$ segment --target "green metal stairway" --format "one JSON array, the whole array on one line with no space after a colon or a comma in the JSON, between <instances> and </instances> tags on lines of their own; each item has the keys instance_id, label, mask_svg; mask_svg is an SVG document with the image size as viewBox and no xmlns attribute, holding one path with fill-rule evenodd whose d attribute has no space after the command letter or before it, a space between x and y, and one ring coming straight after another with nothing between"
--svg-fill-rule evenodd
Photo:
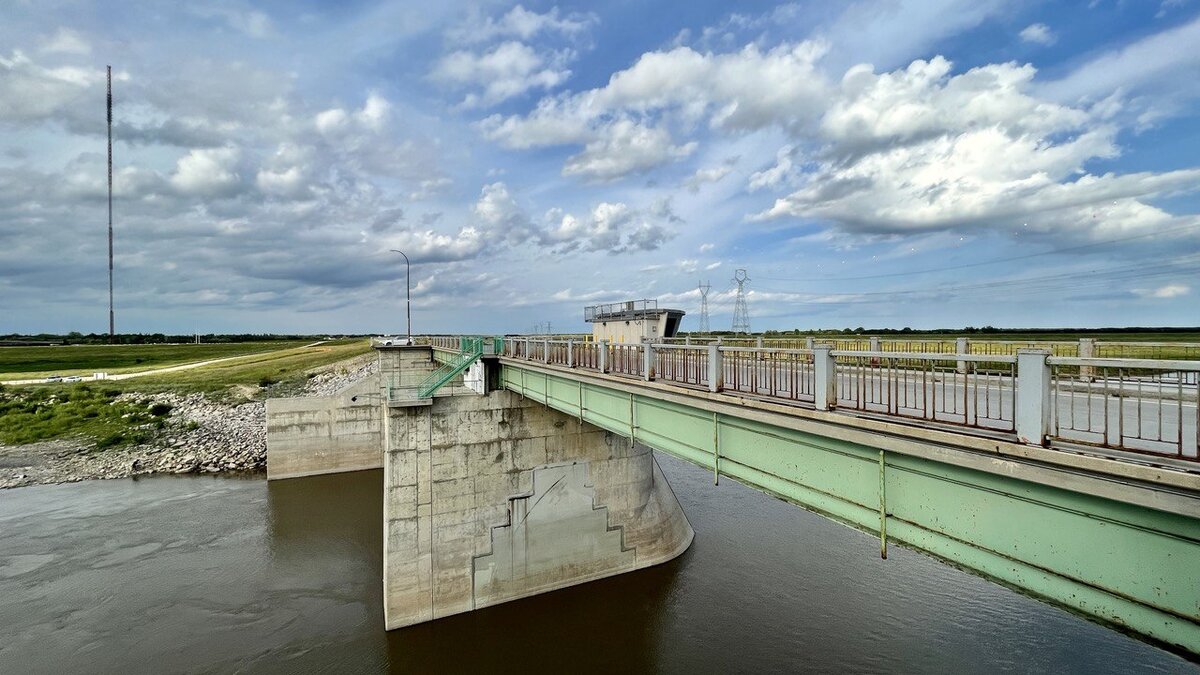
<instances>
[{"instance_id":1,"label":"green metal stairway","mask_svg":"<svg viewBox=\"0 0 1200 675\"><path fill-rule=\"evenodd\" d=\"M484 351L484 337L462 337L460 344L460 352L446 363L423 380L418 386L417 398L429 398L439 389L455 377L460 374L481 357Z\"/></svg>"}]
</instances>

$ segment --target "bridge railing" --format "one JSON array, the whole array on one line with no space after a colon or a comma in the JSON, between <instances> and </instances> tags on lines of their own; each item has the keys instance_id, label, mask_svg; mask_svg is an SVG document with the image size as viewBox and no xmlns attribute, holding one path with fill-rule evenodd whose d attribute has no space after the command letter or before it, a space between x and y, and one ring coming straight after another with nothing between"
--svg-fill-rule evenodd
<instances>
[{"instance_id":1,"label":"bridge railing","mask_svg":"<svg viewBox=\"0 0 1200 675\"><path fill-rule=\"evenodd\" d=\"M1196 460L1200 437L1200 393L1196 384L1200 369L1200 362L1151 359L1135 359L1051 357L1047 359L1051 372L1051 438L1061 440L1145 453L1172 455L1178 458Z\"/></svg>"},{"instance_id":2,"label":"bridge railing","mask_svg":"<svg viewBox=\"0 0 1200 675\"><path fill-rule=\"evenodd\" d=\"M979 356L975 355L845 351L835 350L831 352L834 361L836 403L838 407L872 413L999 431L1015 431L1015 402L1016 358L1011 356Z\"/></svg>"},{"instance_id":3,"label":"bridge railing","mask_svg":"<svg viewBox=\"0 0 1200 675\"><path fill-rule=\"evenodd\" d=\"M1038 445L1069 443L1196 461L1200 444L1200 360L1142 359L1060 356L1048 350L1016 349L1014 354L941 353L925 351L843 350L819 343L812 349L665 343L645 344L510 337L503 340L502 354L510 358L667 383L714 392L722 391L787 402L822 410L840 410L939 425L952 425L989 433L1014 434L1016 439ZM430 338L428 343L458 350L455 339Z\"/></svg>"}]
</instances>

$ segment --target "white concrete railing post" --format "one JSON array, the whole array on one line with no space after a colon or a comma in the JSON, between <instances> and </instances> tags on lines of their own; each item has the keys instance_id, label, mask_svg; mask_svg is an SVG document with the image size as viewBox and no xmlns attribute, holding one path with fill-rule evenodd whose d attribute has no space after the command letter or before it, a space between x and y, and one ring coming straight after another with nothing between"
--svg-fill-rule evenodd
<instances>
[{"instance_id":1,"label":"white concrete railing post","mask_svg":"<svg viewBox=\"0 0 1200 675\"><path fill-rule=\"evenodd\" d=\"M881 351L881 342L879 336L872 336L868 338L869 340L869 351L876 352Z\"/></svg>"},{"instance_id":2,"label":"white concrete railing post","mask_svg":"<svg viewBox=\"0 0 1200 675\"><path fill-rule=\"evenodd\" d=\"M551 360L550 355L550 340L543 340L543 359L545 363L549 364Z\"/></svg>"},{"instance_id":3,"label":"white concrete railing post","mask_svg":"<svg viewBox=\"0 0 1200 675\"><path fill-rule=\"evenodd\" d=\"M643 364L644 378L647 382L655 379L656 361L656 353L652 343L648 341L643 346L643 356L644 362Z\"/></svg>"},{"instance_id":4,"label":"white concrete railing post","mask_svg":"<svg viewBox=\"0 0 1200 675\"><path fill-rule=\"evenodd\" d=\"M1080 338L1078 348L1078 358L1095 358L1095 338ZM1079 379L1089 382L1093 380L1095 375L1095 366L1083 365L1079 369Z\"/></svg>"},{"instance_id":5,"label":"white concrete railing post","mask_svg":"<svg viewBox=\"0 0 1200 675\"><path fill-rule=\"evenodd\" d=\"M1047 360L1050 355L1049 350L1031 349L1017 349L1017 379L1015 395L1015 428L1019 442L1032 445L1044 446L1050 425L1051 401L1051 370Z\"/></svg>"},{"instance_id":6,"label":"white concrete railing post","mask_svg":"<svg viewBox=\"0 0 1200 675\"><path fill-rule=\"evenodd\" d=\"M718 343L711 343L707 345L708 353L708 368L709 392L720 392L723 388L723 370L722 357Z\"/></svg>"},{"instance_id":7,"label":"white concrete railing post","mask_svg":"<svg viewBox=\"0 0 1200 675\"><path fill-rule=\"evenodd\" d=\"M763 355L762 351L764 344L763 345L764 340L762 336L758 336L756 339L756 349L760 351L756 352L756 360L760 361L763 360Z\"/></svg>"},{"instance_id":8,"label":"white concrete railing post","mask_svg":"<svg viewBox=\"0 0 1200 675\"><path fill-rule=\"evenodd\" d=\"M963 337L958 337L955 343L955 354L970 354L970 343L969 338ZM970 362L960 359L957 363L957 372L965 374L970 371Z\"/></svg>"},{"instance_id":9,"label":"white concrete railing post","mask_svg":"<svg viewBox=\"0 0 1200 675\"><path fill-rule=\"evenodd\" d=\"M608 340L604 339L598 341L598 368L599 372L604 373L608 372Z\"/></svg>"},{"instance_id":10,"label":"white concrete railing post","mask_svg":"<svg viewBox=\"0 0 1200 675\"><path fill-rule=\"evenodd\" d=\"M827 411L836 407L836 378L835 361L832 355L832 346L825 344L813 346L814 372L814 403L817 410Z\"/></svg>"},{"instance_id":11,"label":"white concrete railing post","mask_svg":"<svg viewBox=\"0 0 1200 675\"><path fill-rule=\"evenodd\" d=\"M530 340L528 338L524 338L524 356L526 360L531 360L530 344Z\"/></svg>"},{"instance_id":12,"label":"white concrete railing post","mask_svg":"<svg viewBox=\"0 0 1200 675\"><path fill-rule=\"evenodd\" d=\"M575 344L573 340L568 340L567 344L566 365L568 368L572 368L575 366L574 361L574 344Z\"/></svg>"},{"instance_id":13,"label":"white concrete railing post","mask_svg":"<svg viewBox=\"0 0 1200 675\"><path fill-rule=\"evenodd\" d=\"M805 338L805 349L812 350L815 344L815 338L811 336Z\"/></svg>"},{"instance_id":14,"label":"white concrete railing post","mask_svg":"<svg viewBox=\"0 0 1200 675\"><path fill-rule=\"evenodd\" d=\"M685 336L685 346L690 346L691 342L691 340L690 336Z\"/></svg>"}]
</instances>

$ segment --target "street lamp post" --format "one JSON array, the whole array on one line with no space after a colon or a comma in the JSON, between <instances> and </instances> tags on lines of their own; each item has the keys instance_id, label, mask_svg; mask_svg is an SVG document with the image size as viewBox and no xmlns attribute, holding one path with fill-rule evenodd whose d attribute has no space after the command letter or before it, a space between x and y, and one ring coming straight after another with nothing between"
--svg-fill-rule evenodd
<instances>
[{"instance_id":1,"label":"street lamp post","mask_svg":"<svg viewBox=\"0 0 1200 675\"><path fill-rule=\"evenodd\" d=\"M392 252L398 253L404 257L406 264L406 303L407 325L407 334L408 342L412 343L411 320L411 268L408 257L401 250L391 249Z\"/></svg>"}]
</instances>

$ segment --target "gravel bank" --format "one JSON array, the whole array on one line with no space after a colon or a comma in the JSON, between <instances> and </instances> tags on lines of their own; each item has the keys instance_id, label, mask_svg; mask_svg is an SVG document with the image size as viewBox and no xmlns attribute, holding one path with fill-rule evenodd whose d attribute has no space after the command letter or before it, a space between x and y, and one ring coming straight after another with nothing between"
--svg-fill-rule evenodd
<instances>
[{"instance_id":1,"label":"gravel bank","mask_svg":"<svg viewBox=\"0 0 1200 675\"><path fill-rule=\"evenodd\" d=\"M97 450L91 440L58 440L19 446L0 446L0 488L171 473L263 472L266 465L265 405L261 400L232 405L211 401L202 395L152 394L127 393L118 398L135 401L142 400L148 406L161 403L173 406L164 425L151 443ZM312 375L299 393L304 396L327 396L378 371L373 354L325 367Z\"/></svg>"}]
</instances>

